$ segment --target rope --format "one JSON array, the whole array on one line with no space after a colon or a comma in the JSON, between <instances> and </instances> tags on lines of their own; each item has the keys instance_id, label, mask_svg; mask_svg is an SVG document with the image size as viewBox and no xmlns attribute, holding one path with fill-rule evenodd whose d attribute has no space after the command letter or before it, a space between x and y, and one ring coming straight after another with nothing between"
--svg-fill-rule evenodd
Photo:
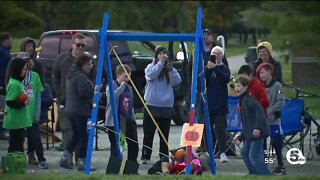
<instances>
[{"instance_id":1,"label":"rope","mask_svg":"<svg viewBox=\"0 0 320 180\"><path fill-rule=\"evenodd\" d=\"M169 149L170 149L169 146L168 142L163 134L163 133L156 122L152 114L144 101L144 100L140 94L138 90L132 80L129 74L125 68L124 69L123 64L120 59L116 51L115 52L115 48L118 46L115 45L114 47L113 45L110 51L110 52L113 51L116 57L120 64L123 68L131 83L138 96L143 104L147 111L147 112L151 118L156 127L156 128L158 131L161 137L164 141L168 148Z\"/></svg>"},{"instance_id":2,"label":"rope","mask_svg":"<svg viewBox=\"0 0 320 180\"><path fill-rule=\"evenodd\" d=\"M124 137L129 140L138 144L139 145L141 145L139 142L126 136ZM119 134L120 136L120 133L118 133L115 131L105 126L103 128L107 129L107 130L112 132L116 134ZM152 151L153 149L150 147L143 144L142 145L142 146L147 148ZM171 157L167 155L160 152L158 153L169 158L171 158Z\"/></svg>"}]
</instances>

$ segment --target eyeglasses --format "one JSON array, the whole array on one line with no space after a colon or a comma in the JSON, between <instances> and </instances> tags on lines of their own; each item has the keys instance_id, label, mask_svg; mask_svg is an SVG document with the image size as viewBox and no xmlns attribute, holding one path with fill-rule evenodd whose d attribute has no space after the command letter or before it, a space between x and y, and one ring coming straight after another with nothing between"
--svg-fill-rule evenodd
<instances>
[{"instance_id":1,"label":"eyeglasses","mask_svg":"<svg viewBox=\"0 0 320 180\"><path fill-rule=\"evenodd\" d=\"M77 48L81 48L79 47L83 48L87 45L80 43L73 43L75 44Z\"/></svg>"}]
</instances>

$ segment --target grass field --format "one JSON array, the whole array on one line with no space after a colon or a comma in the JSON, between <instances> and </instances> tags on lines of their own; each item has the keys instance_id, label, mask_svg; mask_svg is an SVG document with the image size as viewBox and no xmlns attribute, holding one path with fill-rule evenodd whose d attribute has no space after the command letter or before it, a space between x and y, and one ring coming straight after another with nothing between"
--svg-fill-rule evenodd
<instances>
[{"instance_id":1,"label":"grass field","mask_svg":"<svg viewBox=\"0 0 320 180\"><path fill-rule=\"evenodd\" d=\"M213 179L213 177L205 175L201 176L185 176L183 175L179 176L175 175L165 176L154 175L142 176L115 175L95 174L91 174L90 176L86 176L82 174L26 174L22 175L7 175L2 178L13 180L26 180L30 179L53 180L62 180L66 179L71 180L82 180L86 179L95 180L107 179L118 180L139 180L143 178L145 180L155 179L176 180L206 180ZM232 180L236 179L241 180L264 180L268 179L277 180L293 180L320 179L319 177L294 176L274 176L270 177L258 176L238 176L216 175L218 176L214 176L214 179L219 180ZM0 179L2 179L1 177L0 175Z\"/></svg>"}]
</instances>

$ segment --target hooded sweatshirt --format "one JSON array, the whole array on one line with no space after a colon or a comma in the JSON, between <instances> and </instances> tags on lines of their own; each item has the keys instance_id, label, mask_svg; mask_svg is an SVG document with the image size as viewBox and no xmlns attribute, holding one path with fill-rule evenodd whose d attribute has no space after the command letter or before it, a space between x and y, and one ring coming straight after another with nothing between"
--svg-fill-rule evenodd
<instances>
[{"instance_id":1,"label":"hooded sweatshirt","mask_svg":"<svg viewBox=\"0 0 320 180\"><path fill-rule=\"evenodd\" d=\"M164 69L165 63L162 61L158 61L156 64L154 59L154 61L148 65L145 69L145 77L147 81L144 98L146 100L146 104L149 105L159 107L171 107L172 109L174 102L174 96L173 87L181 82L181 78L179 74L175 68L174 68L169 72L170 82L168 83L166 79L159 79L158 77L163 67Z\"/></svg>"},{"instance_id":2,"label":"hooded sweatshirt","mask_svg":"<svg viewBox=\"0 0 320 180\"><path fill-rule=\"evenodd\" d=\"M5 47L0 46L0 95L5 95L6 93L6 84L5 86L6 73L9 62L11 58L10 49Z\"/></svg>"},{"instance_id":3,"label":"hooded sweatshirt","mask_svg":"<svg viewBox=\"0 0 320 180\"><path fill-rule=\"evenodd\" d=\"M36 59L36 51L35 53L36 43L34 39L33 41L33 39L29 37L24 37L26 38L22 39L20 47L20 52L26 52L26 44L28 43L32 43L34 46L34 52L33 50L32 54L29 54L31 59L34 61L34 67L31 69L39 75L41 83L44 85L44 73L43 68L41 62Z\"/></svg>"},{"instance_id":4,"label":"hooded sweatshirt","mask_svg":"<svg viewBox=\"0 0 320 180\"><path fill-rule=\"evenodd\" d=\"M70 113L77 113L86 116L91 116L92 101L94 93L94 85L91 81L88 75L84 72L76 65L72 65L72 66L68 71L66 77L67 77L66 84L66 102L65 111Z\"/></svg>"},{"instance_id":5,"label":"hooded sweatshirt","mask_svg":"<svg viewBox=\"0 0 320 180\"><path fill-rule=\"evenodd\" d=\"M240 107L242 124L242 130L240 136L238 136L238 138L241 142L243 140L248 141L255 140L267 137L269 134L269 127L265 118L263 110L261 106L256 99L247 92L244 92L243 94L239 96ZM260 137L257 138L253 137L253 130L256 129L260 130Z\"/></svg>"},{"instance_id":6,"label":"hooded sweatshirt","mask_svg":"<svg viewBox=\"0 0 320 180\"><path fill-rule=\"evenodd\" d=\"M270 83L267 85L266 86L266 90L268 94L269 103L270 103L269 107L267 109L268 120L269 124L281 124L281 111L283 108L285 104L285 99L283 93L282 86L279 82L274 79L272 79Z\"/></svg>"}]
</instances>

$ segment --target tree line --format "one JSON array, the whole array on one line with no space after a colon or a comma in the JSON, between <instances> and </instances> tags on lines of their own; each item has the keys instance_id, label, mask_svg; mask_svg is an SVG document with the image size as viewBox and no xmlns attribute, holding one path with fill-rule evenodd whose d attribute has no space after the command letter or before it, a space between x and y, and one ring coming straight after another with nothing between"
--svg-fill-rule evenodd
<instances>
[{"instance_id":1,"label":"tree line","mask_svg":"<svg viewBox=\"0 0 320 180\"><path fill-rule=\"evenodd\" d=\"M28 35L35 38L39 37L43 31L59 29L99 29L102 25L103 13L108 11L109 17L109 29L118 29L157 32L180 32L187 33L195 31L197 11L198 6L203 8L203 26L212 28L216 32L221 32L225 30L241 18L239 12L248 8L258 6L261 2L217 1L137 1L6 1L1 2L0 13L2 18L1 22L0 31L10 31L15 37Z\"/></svg>"}]
</instances>

